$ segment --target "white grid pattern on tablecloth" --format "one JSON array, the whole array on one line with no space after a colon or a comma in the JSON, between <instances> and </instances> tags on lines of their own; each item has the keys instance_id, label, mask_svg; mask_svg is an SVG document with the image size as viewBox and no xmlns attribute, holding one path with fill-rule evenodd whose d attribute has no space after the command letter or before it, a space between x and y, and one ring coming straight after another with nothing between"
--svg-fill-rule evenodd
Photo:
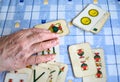
<instances>
[{"instance_id":1,"label":"white grid pattern on tablecloth","mask_svg":"<svg viewBox=\"0 0 120 82\"><path fill-rule=\"evenodd\" d=\"M107 22L105 24L103 28L100 32L99 34L95 35L89 32L86 32L74 26L69 27L70 31L70 34L66 36L60 38L60 57L62 58L61 62L68 64L69 68L68 74L67 75L66 82L71 79L74 82L82 82L82 78L75 78L73 74L69 57L68 48L70 45L78 43L88 42L90 43L92 48L98 48L100 47L104 49L105 53L105 58L108 82L120 82L120 37L120 5L114 0L98 0L98 6L99 6L106 10L110 12L111 15ZM0 34L2 35L6 35L14 32L24 28L31 28L35 25L37 24L41 24L47 22L59 19L64 19L69 23L82 9L84 7L89 3L93 3L93 0L49 0L49 1L48 5L44 5L43 2L43 0L24 0L23 4L18 1L20 0L2 0L0 3ZM15 22L20 22L20 28L14 28ZM5 73L0 73L1 75L0 80L1 78L0 82L2 82L4 74Z\"/></svg>"}]
</instances>

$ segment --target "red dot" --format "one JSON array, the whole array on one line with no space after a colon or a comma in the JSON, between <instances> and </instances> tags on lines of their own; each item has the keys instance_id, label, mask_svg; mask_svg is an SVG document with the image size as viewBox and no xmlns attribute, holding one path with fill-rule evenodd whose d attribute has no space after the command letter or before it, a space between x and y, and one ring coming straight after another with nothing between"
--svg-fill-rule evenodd
<instances>
[{"instance_id":1,"label":"red dot","mask_svg":"<svg viewBox=\"0 0 120 82\"><path fill-rule=\"evenodd\" d=\"M12 78L11 80L10 78L8 82L12 82Z\"/></svg>"},{"instance_id":2,"label":"red dot","mask_svg":"<svg viewBox=\"0 0 120 82\"><path fill-rule=\"evenodd\" d=\"M21 78L20 82L24 82Z\"/></svg>"}]
</instances>

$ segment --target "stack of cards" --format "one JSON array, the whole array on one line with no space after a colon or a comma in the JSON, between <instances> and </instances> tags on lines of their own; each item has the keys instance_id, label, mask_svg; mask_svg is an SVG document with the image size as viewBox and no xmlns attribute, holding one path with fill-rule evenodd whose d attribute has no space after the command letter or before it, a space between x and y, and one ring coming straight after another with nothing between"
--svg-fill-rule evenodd
<instances>
[{"instance_id":1,"label":"stack of cards","mask_svg":"<svg viewBox=\"0 0 120 82\"><path fill-rule=\"evenodd\" d=\"M89 31L93 33L98 33L100 31L107 20L109 16L109 12L106 11L95 5L91 4L90 4L86 7L85 7L81 13L72 20L74 21L72 21L74 25L84 30Z\"/></svg>"},{"instance_id":2,"label":"stack of cards","mask_svg":"<svg viewBox=\"0 0 120 82\"><path fill-rule=\"evenodd\" d=\"M41 28L50 30L51 32L59 34L59 36L64 36L68 34L69 34L69 30L67 24L65 20L59 20L55 21L47 23L34 26L36 28Z\"/></svg>"},{"instance_id":3,"label":"stack of cards","mask_svg":"<svg viewBox=\"0 0 120 82\"><path fill-rule=\"evenodd\" d=\"M31 68L24 68L16 71L12 71L12 72L6 74L5 81L6 82L65 82L66 75L68 70L68 66L65 64L57 62L51 62L47 63L43 63L36 66L32 66Z\"/></svg>"},{"instance_id":4,"label":"stack of cards","mask_svg":"<svg viewBox=\"0 0 120 82\"><path fill-rule=\"evenodd\" d=\"M69 49L69 53L73 69L73 70L75 77L83 77L83 82L91 82L89 81L96 82L106 82L106 73L105 64L104 57L104 53L103 49L99 48L100 49L91 49L90 45L88 44L90 43L81 43L83 44L78 44L70 46Z\"/></svg>"}]
</instances>

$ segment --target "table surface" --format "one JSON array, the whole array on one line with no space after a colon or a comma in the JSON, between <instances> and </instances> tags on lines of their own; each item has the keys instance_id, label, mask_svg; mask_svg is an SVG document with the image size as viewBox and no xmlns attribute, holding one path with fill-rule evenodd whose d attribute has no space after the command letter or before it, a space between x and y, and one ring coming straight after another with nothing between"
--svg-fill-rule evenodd
<instances>
[{"instance_id":1,"label":"table surface","mask_svg":"<svg viewBox=\"0 0 120 82\"><path fill-rule=\"evenodd\" d=\"M105 57L106 68L107 76L107 82L120 82L120 5L117 0L98 0L98 4L97 5L106 10L110 12L110 17L106 23L105 24L103 28L100 32L101 33L95 34L95 35L89 32L86 32L74 26L69 27L70 31L69 35L65 36L60 38L60 52L61 62L67 63L69 67L68 72L66 79L66 82L67 82L70 80L72 80L74 82L82 82L82 78L75 78L72 71L71 64L68 53L68 46L74 44L86 42L88 42L90 43L92 48L102 48L104 49ZM43 2L43 0L24 0L24 2L20 2L20 0L0 0L0 36L10 34L21 29L27 28L31 28L35 25L38 24L42 24L43 22L47 22L56 20L60 19L64 19L69 23L85 6L90 3L93 3L93 0L49 0L49 4L48 5L44 5ZM7 72L3 72L1 73L0 74L0 82L3 82L4 77L6 73ZM16 22L20 22L20 26L19 28L15 28L15 26L14 26Z\"/></svg>"}]
</instances>

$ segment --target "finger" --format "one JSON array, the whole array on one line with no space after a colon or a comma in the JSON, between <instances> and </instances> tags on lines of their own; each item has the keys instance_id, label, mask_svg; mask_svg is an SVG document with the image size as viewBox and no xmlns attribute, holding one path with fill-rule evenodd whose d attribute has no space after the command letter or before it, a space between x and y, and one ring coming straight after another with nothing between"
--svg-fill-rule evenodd
<instances>
[{"instance_id":1,"label":"finger","mask_svg":"<svg viewBox=\"0 0 120 82\"><path fill-rule=\"evenodd\" d=\"M29 31L33 33L46 32L51 32L49 30L40 28L31 28L29 29L25 29L25 31Z\"/></svg>"},{"instance_id":2,"label":"finger","mask_svg":"<svg viewBox=\"0 0 120 82\"><path fill-rule=\"evenodd\" d=\"M33 45L30 47L27 48L29 49L26 49L21 52L19 52L16 56L16 58L20 58L24 60L28 58L33 54L40 52L44 50L48 50L47 49L55 46L59 43L58 39L54 39L52 40L40 43L37 43Z\"/></svg>"},{"instance_id":3,"label":"finger","mask_svg":"<svg viewBox=\"0 0 120 82\"><path fill-rule=\"evenodd\" d=\"M55 55L54 54L50 54L48 55L41 55L43 56L39 55L36 55L29 57L27 61L27 65L30 65L37 64L50 61L54 59L55 57Z\"/></svg>"},{"instance_id":4,"label":"finger","mask_svg":"<svg viewBox=\"0 0 120 82\"><path fill-rule=\"evenodd\" d=\"M39 53L37 52L43 51L49 48L56 46L58 43L59 45L59 40L57 38L49 41L33 44L30 48L31 50L31 53L35 54L33 53Z\"/></svg>"},{"instance_id":5,"label":"finger","mask_svg":"<svg viewBox=\"0 0 120 82\"><path fill-rule=\"evenodd\" d=\"M54 33L36 33L32 35L27 37L27 41L29 42L29 45L36 44L34 43L42 42L48 40L55 39L53 38L58 38L58 35Z\"/></svg>"}]
</instances>

